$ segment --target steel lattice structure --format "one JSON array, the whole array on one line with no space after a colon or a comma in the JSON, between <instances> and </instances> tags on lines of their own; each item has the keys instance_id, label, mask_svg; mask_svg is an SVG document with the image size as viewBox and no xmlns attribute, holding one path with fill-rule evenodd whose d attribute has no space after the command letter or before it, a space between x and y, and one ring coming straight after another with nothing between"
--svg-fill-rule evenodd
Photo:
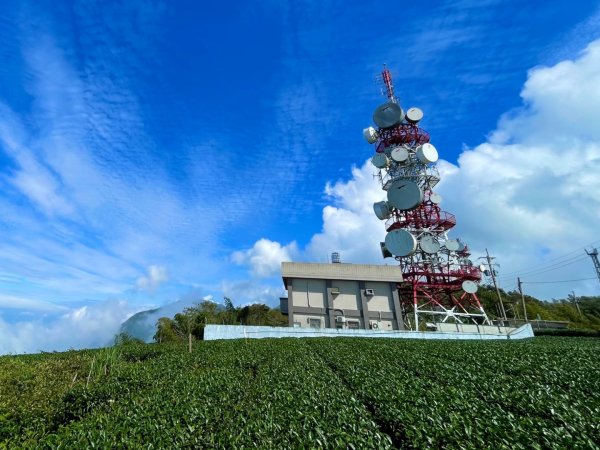
<instances>
[{"instance_id":1,"label":"steel lattice structure","mask_svg":"<svg viewBox=\"0 0 600 450\"><path fill-rule=\"evenodd\" d=\"M378 169L377 175L389 201L374 204L375 213L381 220L385 220L386 242L381 244L383 257L394 257L401 265L404 281L397 286L407 327L417 330L427 325L427 321L490 324L489 320L476 294L477 284L481 278L481 271L469 260L469 248L459 239L448 239L448 231L456 225L456 217L440 208L441 197L432 190L440 180L436 166L437 152L430 144L430 135L418 125L423 113L417 108L411 108L405 114L395 96L390 71L384 67L382 78L387 92L388 102L376 109L373 118L378 127L365 129L363 133L368 142L375 145L375 155L372 161Z\"/></svg>"}]
</instances>

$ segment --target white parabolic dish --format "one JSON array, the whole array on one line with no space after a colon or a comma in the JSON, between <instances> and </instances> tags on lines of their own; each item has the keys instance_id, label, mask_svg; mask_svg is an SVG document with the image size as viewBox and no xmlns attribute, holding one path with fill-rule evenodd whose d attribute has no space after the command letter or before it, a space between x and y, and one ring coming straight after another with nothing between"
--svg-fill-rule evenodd
<instances>
[{"instance_id":1,"label":"white parabolic dish","mask_svg":"<svg viewBox=\"0 0 600 450\"><path fill-rule=\"evenodd\" d=\"M400 179L393 182L387 192L388 202L394 207L403 211L411 210L417 207L423 201L423 193L420 187L415 183L409 180Z\"/></svg>"},{"instance_id":2,"label":"white parabolic dish","mask_svg":"<svg viewBox=\"0 0 600 450\"><path fill-rule=\"evenodd\" d=\"M403 147L395 147L391 152L391 157L394 161L399 162L403 162L407 160L409 156L409 153L407 149Z\"/></svg>"},{"instance_id":3,"label":"white parabolic dish","mask_svg":"<svg viewBox=\"0 0 600 450\"><path fill-rule=\"evenodd\" d=\"M430 197L430 201L435 204L440 204L442 201L442 196L436 193L431 193L429 199Z\"/></svg>"},{"instance_id":4,"label":"white parabolic dish","mask_svg":"<svg viewBox=\"0 0 600 450\"><path fill-rule=\"evenodd\" d=\"M377 153L372 157L371 161L374 166L381 169L381 168L385 168L387 166L388 162L387 156L383 153Z\"/></svg>"},{"instance_id":5,"label":"white parabolic dish","mask_svg":"<svg viewBox=\"0 0 600 450\"><path fill-rule=\"evenodd\" d=\"M459 243L457 240L450 239L445 242L445 246L447 250L452 251L456 251L460 248Z\"/></svg>"},{"instance_id":6,"label":"white parabolic dish","mask_svg":"<svg viewBox=\"0 0 600 450\"><path fill-rule=\"evenodd\" d=\"M373 208L376 216L381 220L385 220L390 217L390 211L388 206L388 202L382 201L373 204Z\"/></svg>"},{"instance_id":7,"label":"white parabolic dish","mask_svg":"<svg viewBox=\"0 0 600 450\"><path fill-rule=\"evenodd\" d=\"M438 153L436 149L433 145L429 143L425 143L418 147L416 154L418 159L425 164L435 163L438 159Z\"/></svg>"},{"instance_id":8,"label":"white parabolic dish","mask_svg":"<svg viewBox=\"0 0 600 450\"><path fill-rule=\"evenodd\" d=\"M467 293L473 294L477 292L478 289L478 285L474 282L470 280L466 280L462 282L462 289Z\"/></svg>"},{"instance_id":9,"label":"white parabolic dish","mask_svg":"<svg viewBox=\"0 0 600 450\"><path fill-rule=\"evenodd\" d=\"M434 236L428 234L424 234L419 240L420 249L429 254L434 254L438 252L440 248L440 245L438 241Z\"/></svg>"},{"instance_id":10,"label":"white parabolic dish","mask_svg":"<svg viewBox=\"0 0 600 450\"><path fill-rule=\"evenodd\" d=\"M388 102L383 104L376 108L373 115L373 120L378 127L383 128L388 128L393 126L401 122L404 117L404 113L398 103L392 102Z\"/></svg>"},{"instance_id":11,"label":"white parabolic dish","mask_svg":"<svg viewBox=\"0 0 600 450\"><path fill-rule=\"evenodd\" d=\"M423 117L423 112L421 109L414 107L408 109L406 113L406 119L408 122L415 123L419 122Z\"/></svg>"},{"instance_id":12,"label":"white parabolic dish","mask_svg":"<svg viewBox=\"0 0 600 450\"><path fill-rule=\"evenodd\" d=\"M415 237L408 231L401 229L397 229L389 232L386 236L385 241L385 245L390 252L394 255L404 257L413 254L416 249L417 241Z\"/></svg>"},{"instance_id":13,"label":"white parabolic dish","mask_svg":"<svg viewBox=\"0 0 600 450\"><path fill-rule=\"evenodd\" d=\"M368 127L363 130L363 136L368 143L372 144L376 142L378 138L378 134L376 129L372 127Z\"/></svg>"}]
</instances>

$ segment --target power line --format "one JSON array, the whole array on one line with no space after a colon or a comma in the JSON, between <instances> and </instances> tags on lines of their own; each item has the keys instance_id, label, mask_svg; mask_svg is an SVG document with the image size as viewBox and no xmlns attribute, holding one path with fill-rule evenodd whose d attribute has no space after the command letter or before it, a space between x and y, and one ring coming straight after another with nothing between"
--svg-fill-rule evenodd
<instances>
[{"instance_id":1,"label":"power line","mask_svg":"<svg viewBox=\"0 0 600 450\"><path fill-rule=\"evenodd\" d=\"M548 271L563 267L585 259L585 255L579 255L568 258L562 261L551 264L545 264L533 269L523 272L514 272L520 275L530 274L536 272ZM502 278L508 277L512 279L514 275L512 272L507 274L503 274Z\"/></svg>"},{"instance_id":2,"label":"power line","mask_svg":"<svg viewBox=\"0 0 600 450\"><path fill-rule=\"evenodd\" d=\"M519 273L520 276L531 276L553 271L584 260L587 259L585 255L573 257L562 262L558 263L545 267L541 267L537 269ZM503 275L497 278L501 279L513 278L513 276L509 275Z\"/></svg>"},{"instance_id":3,"label":"power line","mask_svg":"<svg viewBox=\"0 0 600 450\"><path fill-rule=\"evenodd\" d=\"M569 256L582 250L589 246L593 246L596 243L600 242L600 240L597 240L564 254L551 259L539 265L534 267L535 270L543 268L554 261L557 261L564 258ZM523 270L531 269L531 265L530 267L524 267L520 269L509 272L503 275L502 277L507 276L511 276L519 274ZM554 263L559 264L566 261Z\"/></svg>"},{"instance_id":4,"label":"power line","mask_svg":"<svg viewBox=\"0 0 600 450\"><path fill-rule=\"evenodd\" d=\"M522 284L546 284L561 283L566 282L585 281L592 280L596 279L596 277L592 277L590 278L577 279L567 280L547 281L523 281Z\"/></svg>"}]
</instances>

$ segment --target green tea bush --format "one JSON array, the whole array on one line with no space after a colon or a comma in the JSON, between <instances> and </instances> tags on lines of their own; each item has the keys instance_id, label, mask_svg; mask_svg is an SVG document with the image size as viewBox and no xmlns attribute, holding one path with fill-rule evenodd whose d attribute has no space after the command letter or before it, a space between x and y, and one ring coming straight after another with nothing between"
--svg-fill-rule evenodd
<instances>
[{"instance_id":1,"label":"green tea bush","mask_svg":"<svg viewBox=\"0 0 600 450\"><path fill-rule=\"evenodd\" d=\"M515 342L463 342L338 338L320 339L275 339L199 342L190 355L184 344L144 345L133 343L111 349L0 358L0 448L205 448L228 449L257 448L507 448L597 448L600 441L600 383L598 379L600 339L544 338Z\"/></svg>"}]
</instances>

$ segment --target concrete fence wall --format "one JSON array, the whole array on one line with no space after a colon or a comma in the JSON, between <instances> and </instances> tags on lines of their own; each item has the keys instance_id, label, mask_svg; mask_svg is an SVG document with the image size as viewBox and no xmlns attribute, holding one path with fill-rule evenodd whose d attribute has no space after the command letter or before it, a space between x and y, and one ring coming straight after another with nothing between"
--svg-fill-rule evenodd
<instances>
[{"instance_id":1,"label":"concrete fence wall","mask_svg":"<svg viewBox=\"0 0 600 450\"><path fill-rule=\"evenodd\" d=\"M509 339L522 339L534 337L532 328L528 323L518 328L505 328L498 332L497 327L489 327L496 329L496 333L490 330L485 332L429 332L407 331L402 330L396 331L371 330L357 329L358 330L324 328L320 329L310 328L275 327L259 326L224 325L207 325L204 330L204 340L259 338L310 337L360 337L383 338L427 339L480 340Z\"/></svg>"}]
</instances>

